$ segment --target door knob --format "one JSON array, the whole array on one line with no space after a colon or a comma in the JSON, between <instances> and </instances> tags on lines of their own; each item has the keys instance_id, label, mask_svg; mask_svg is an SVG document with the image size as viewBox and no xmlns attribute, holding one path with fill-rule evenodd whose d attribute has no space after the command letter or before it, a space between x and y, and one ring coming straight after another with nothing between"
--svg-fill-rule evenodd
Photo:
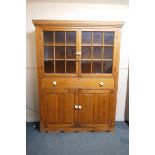
<instances>
[{"instance_id":1,"label":"door knob","mask_svg":"<svg viewBox=\"0 0 155 155\"><path fill-rule=\"evenodd\" d=\"M78 105L75 105L75 109L78 109Z\"/></svg>"},{"instance_id":2,"label":"door knob","mask_svg":"<svg viewBox=\"0 0 155 155\"><path fill-rule=\"evenodd\" d=\"M78 55L81 55L81 52L79 52Z\"/></svg>"},{"instance_id":3,"label":"door knob","mask_svg":"<svg viewBox=\"0 0 155 155\"><path fill-rule=\"evenodd\" d=\"M56 81L53 81L52 85L53 83L53 86L56 86L57 82L56 84Z\"/></svg>"},{"instance_id":4,"label":"door knob","mask_svg":"<svg viewBox=\"0 0 155 155\"><path fill-rule=\"evenodd\" d=\"M105 84L102 82L100 82L100 86L103 86Z\"/></svg>"},{"instance_id":5,"label":"door knob","mask_svg":"<svg viewBox=\"0 0 155 155\"><path fill-rule=\"evenodd\" d=\"M81 109L82 109L81 105L79 105L78 108Z\"/></svg>"},{"instance_id":6,"label":"door knob","mask_svg":"<svg viewBox=\"0 0 155 155\"><path fill-rule=\"evenodd\" d=\"M77 52L76 54L77 56L82 54L80 53L82 52Z\"/></svg>"}]
</instances>

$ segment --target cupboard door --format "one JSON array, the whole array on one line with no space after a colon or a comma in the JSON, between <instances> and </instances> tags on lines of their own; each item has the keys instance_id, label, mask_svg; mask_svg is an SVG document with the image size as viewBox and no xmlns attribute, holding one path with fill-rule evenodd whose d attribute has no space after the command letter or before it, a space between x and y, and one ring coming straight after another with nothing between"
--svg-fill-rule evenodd
<instances>
[{"instance_id":1,"label":"cupboard door","mask_svg":"<svg viewBox=\"0 0 155 155\"><path fill-rule=\"evenodd\" d=\"M87 127L98 126L98 127L103 124L108 124L109 122L109 117L110 111L109 113L110 97L110 91L102 90L80 90L79 93L79 106L81 106L81 109L79 109L79 118L78 123L81 127L83 126Z\"/></svg>"},{"instance_id":2,"label":"cupboard door","mask_svg":"<svg viewBox=\"0 0 155 155\"><path fill-rule=\"evenodd\" d=\"M78 70L77 53L76 55L78 46L77 41L77 30L67 31L69 30L61 30L57 29L59 30L43 30L43 59L44 69L43 73L47 75L50 75L59 74L59 76L76 76L77 73L78 75Z\"/></svg>"},{"instance_id":3,"label":"cupboard door","mask_svg":"<svg viewBox=\"0 0 155 155\"><path fill-rule=\"evenodd\" d=\"M53 124L60 126L58 127L65 125L66 128L68 123L68 125L73 125L74 123L74 93L51 93L49 94L44 94L43 97L43 103L44 115L44 119L46 123L46 126Z\"/></svg>"},{"instance_id":4,"label":"cupboard door","mask_svg":"<svg viewBox=\"0 0 155 155\"><path fill-rule=\"evenodd\" d=\"M105 74L107 74L112 75L113 69L113 64L115 44L115 31L107 31L99 30L101 31L96 30L92 30L91 32L91 29L87 30L88 29L81 29L80 36L80 43L79 48L81 52L81 54L79 62L79 71L80 76L89 76L93 75L94 76L98 76L98 75L102 76Z\"/></svg>"}]
</instances>

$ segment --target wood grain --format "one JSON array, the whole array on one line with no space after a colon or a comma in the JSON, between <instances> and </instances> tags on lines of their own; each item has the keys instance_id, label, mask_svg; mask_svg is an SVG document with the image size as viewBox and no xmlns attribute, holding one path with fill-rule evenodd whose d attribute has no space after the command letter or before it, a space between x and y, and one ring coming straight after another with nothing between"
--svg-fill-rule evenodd
<instances>
[{"instance_id":1,"label":"wood grain","mask_svg":"<svg viewBox=\"0 0 155 155\"><path fill-rule=\"evenodd\" d=\"M125 22L110 21L69 21L47 20L33 20L33 24L35 25L36 37L36 50L37 60L38 82L39 108L40 106L40 131L60 131L71 132L78 131L82 132L87 131L114 131L115 120L116 106L118 83L119 65L120 47L120 43L121 29L124 23ZM76 74L44 73L44 46L53 46L55 52L55 46L69 46L65 43L55 43L55 39L53 43L44 43L44 39L43 34L44 31L54 31L53 36L55 36L55 31L62 31L66 33L68 31L76 31L76 44L71 44L70 46L76 46L76 53L81 52L82 42L82 31L98 31L103 32L107 31L112 31L115 33L114 40L114 44L110 45L102 43L102 47L107 46L114 47L113 56L113 64L112 73L108 74L85 74L81 73L81 55L77 55L75 60L76 64ZM81 106L83 109L75 109L75 105ZM94 45L92 41L91 45L85 45L88 46L101 46L95 44ZM100 81L104 83L102 87L100 84ZM55 80L56 85L52 85ZM54 72L55 70L55 61L54 63ZM64 61L67 59L65 57Z\"/></svg>"}]
</instances>

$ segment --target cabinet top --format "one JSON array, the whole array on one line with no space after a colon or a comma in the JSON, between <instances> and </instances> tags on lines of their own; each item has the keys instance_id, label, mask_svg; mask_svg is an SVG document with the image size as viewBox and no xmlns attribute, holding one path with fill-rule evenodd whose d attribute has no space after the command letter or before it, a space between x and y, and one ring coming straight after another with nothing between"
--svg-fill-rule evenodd
<instances>
[{"instance_id":1,"label":"cabinet top","mask_svg":"<svg viewBox=\"0 0 155 155\"><path fill-rule=\"evenodd\" d=\"M108 27L119 28L123 28L121 27L125 24L124 23L123 21L81 21L65 20L32 20L33 24L36 26L55 26L70 27Z\"/></svg>"}]
</instances>

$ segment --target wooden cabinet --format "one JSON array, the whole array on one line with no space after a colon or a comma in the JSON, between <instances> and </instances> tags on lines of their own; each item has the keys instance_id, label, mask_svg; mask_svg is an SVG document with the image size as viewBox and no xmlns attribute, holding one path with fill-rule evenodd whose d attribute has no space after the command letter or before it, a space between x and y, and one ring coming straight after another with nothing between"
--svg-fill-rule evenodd
<instances>
[{"instance_id":1,"label":"wooden cabinet","mask_svg":"<svg viewBox=\"0 0 155 155\"><path fill-rule=\"evenodd\" d=\"M95 22L73 21L57 21L37 20L33 20L36 31L36 45L37 61L38 79L40 114L40 129L43 131L61 131L59 130L68 131L111 131L114 127L116 106L119 60L120 37L121 31L121 27L123 26L123 22Z\"/></svg>"}]
</instances>

